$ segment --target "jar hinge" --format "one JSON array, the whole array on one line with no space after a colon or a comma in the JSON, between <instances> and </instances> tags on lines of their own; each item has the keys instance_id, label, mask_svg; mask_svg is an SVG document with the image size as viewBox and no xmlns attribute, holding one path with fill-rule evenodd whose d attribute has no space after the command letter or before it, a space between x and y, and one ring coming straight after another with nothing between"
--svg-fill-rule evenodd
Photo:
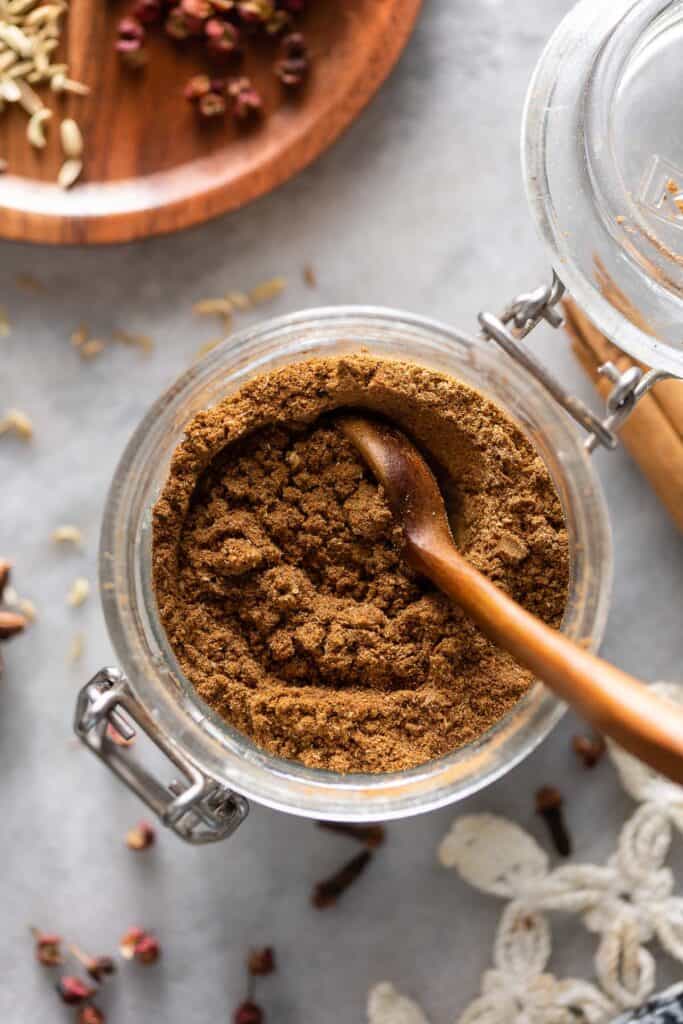
<instances>
[{"instance_id":1,"label":"jar hinge","mask_svg":"<svg viewBox=\"0 0 683 1024\"><path fill-rule=\"evenodd\" d=\"M196 844L218 841L231 835L248 814L249 806L246 800L206 774L168 742L157 725L134 695L125 676L118 668L103 668L80 691L77 702L74 725L76 736L158 815L161 821L186 841ZM185 778L182 782L176 779L166 786L160 782L124 744L137 736L131 720L169 759ZM112 740L109 725L123 740L123 745Z\"/></svg>"},{"instance_id":2,"label":"jar hinge","mask_svg":"<svg viewBox=\"0 0 683 1024\"><path fill-rule=\"evenodd\" d=\"M569 393L558 380L519 343L543 320L556 328L564 324L564 317L557 307L565 291L564 285L554 272L551 283L514 299L499 318L483 311L478 317L484 339L495 341L510 356L532 374L589 435L585 442L586 449L591 454L599 444L612 451L618 444L616 431L630 415L638 402L657 382L675 376L663 370L644 370L634 366L622 372L613 363L608 362L599 367L598 372L610 380L614 385L606 401L608 415L602 419L592 412L584 402Z\"/></svg>"}]
</instances>

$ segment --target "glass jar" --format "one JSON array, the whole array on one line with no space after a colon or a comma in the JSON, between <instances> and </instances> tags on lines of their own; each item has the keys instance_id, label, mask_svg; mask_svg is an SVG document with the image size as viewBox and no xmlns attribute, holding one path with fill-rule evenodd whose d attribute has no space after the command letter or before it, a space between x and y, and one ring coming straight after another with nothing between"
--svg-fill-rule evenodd
<instances>
[{"instance_id":1,"label":"glass jar","mask_svg":"<svg viewBox=\"0 0 683 1024\"><path fill-rule=\"evenodd\" d=\"M679 74L683 61L683 4L676 0L581 0L562 21L544 50L531 81L523 119L522 146L524 176L530 205L556 273L597 326L619 347L647 365L679 377L683 375L683 107Z\"/></svg>"},{"instance_id":2,"label":"glass jar","mask_svg":"<svg viewBox=\"0 0 683 1024\"><path fill-rule=\"evenodd\" d=\"M408 359L459 377L484 392L515 418L545 460L561 496L570 538L571 590L562 630L596 648L605 623L611 576L610 536L601 489L587 455L598 444L616 447L616 431L641 397L661 379L683 374L683 139L679 77L683 59L683 0L581 0L562 22L547 45L532 78L523 119L522 156L529 202L555 271L552 284L519 297L498 317L480 314L481 338L473 339L433 322L407 314L370 308L319 310L277 320L236 336L187 373L155 404L127 447L113 483L103 529L101 580L106 618L122 669L104 669L80 692L75 727L82 739L183 837L199 843L226 836L246 815L247 798L298 815L349 821L385 820L422 812L462 798L488 784L532 751L560 717L563 707L538 681L499 724L474 744L409 771L394 774L338 776L272 757L220 720L201 701L182 674L160 628L150 583L150 512L185 424L196 411L211 405L253 375L294 360L367 348L378 354ZM566 285L604 335L651 369L633 366L622 372L609 362L600 370L614 382L605 414L597 415L564 389L521 342L542 319L556 327L563 321L556 307ZM179 769L184 779L168 786L119 744L132 734L131 717ZM565 411L590 434L584 443Z\"/></svg>"},{"instance_id":3,"label":"glass jar","mask_svg":"<svg viewBox=\"0 0 683 1024\"><path fill-rule=\"evenodd\" d=\"M227 836L247 813L247 799L302 816L343 821L386 820L423 812L463 798L493 781L527 755L546 736L565 708L539 681L497 725L475 743L408 771L375 775L341 775L273 757L220 719L199 697L181 671L160 624L151 583L151 511L187 422L198 411L213 405L255 375L293 361L367 350L380 356L404 359L453 375L487 394L513 417L537 449L553 477L562 502L568 530L571 571L570 594L561 629L595 650L601 640L607 613L612 567L610 532L601 487L575 426L540 383L485 340L470 338L436 322L399 312L369 308L332 308L280 318L232 337L182 376L152 407L126 448L111 486L102 532L100 571L104 613L121 669L105 669L80 692L76 720L77 734L174 829L190 841L203 842ZM165 753L184 777L168 786L139 759L139 750L126 750L120 741L131 735L130 718Z\"/></svg>"}]
</instances>

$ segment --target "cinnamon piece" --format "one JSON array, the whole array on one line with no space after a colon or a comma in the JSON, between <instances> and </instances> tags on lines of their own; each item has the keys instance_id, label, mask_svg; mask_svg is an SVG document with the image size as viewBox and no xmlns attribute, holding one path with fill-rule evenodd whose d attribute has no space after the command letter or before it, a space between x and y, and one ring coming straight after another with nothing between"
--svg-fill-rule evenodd
<instances>
[{"instance_id":1,"label":"cinnamon piece","mask_svg":"<svg viewBox=\"0 0 683 1024\"><path fill-rule=\"evenodd\" d=\"M619 434L624 445L636 462L680 530L683 531L683 438L665 412L657 396L658 387L642 398L629 418L620 429ZM612 382L598 374L598 367L610 359L621 371L635 364L603 336L570 298L563 303L567 317L566 328L572 339L572 350L602 396L606 399L612 390Z\"/></svg>"}]
</instances>

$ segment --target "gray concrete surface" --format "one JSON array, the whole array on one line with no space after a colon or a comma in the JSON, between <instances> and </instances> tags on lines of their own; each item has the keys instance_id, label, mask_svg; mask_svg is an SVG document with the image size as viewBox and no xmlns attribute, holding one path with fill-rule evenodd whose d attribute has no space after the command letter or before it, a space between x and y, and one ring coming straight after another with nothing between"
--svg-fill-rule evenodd
<instances>
[{"instance_id":1,"label":"gray concrete surface","mask_svg":"<svg viewBox=\"0 0 683 1024\"><path fill-rule=\"evenodd\" d=\"M488 966L498 905L470 891L435 863L435 846L456 812L453 808L390 826L389 840L366 877L334 912L316 913L308 903L309 886L351 852L343 840L317 831L310 823L257 808L232 841L209 849L190 849L165 833L151 853L136 857L123 847L122 834L141 815L141 806L94 759L71 743L70 728L75 690L112 655L96 596L77 612L65 607L64 594L78 572L94 580L97 538L108 483L123 446L142 413L216 331L192 317L191 303L201 297L284 273L291 281L272 313L331 303L378 303L430 314L471 330L479 308L499 308L510 296L543 280L547 267L526 208L518 161L519 123L526 83L545 39L569 5L568 0L428 0L414 37L393 77L347 135L304 175L246 210L184 234L133 246L88 252L0 244L0 298L13 320L13 334L0 342L0 407L17 406L31 413L37 434L31 446L0 439L0 551L16 560L15 586L39 607L39 620L28 635L5 647L7 670L0 688L0 1018L4 1024L70 1019L32 958L26 927L31 922L66 934L93 952L111 950L126 926L136 922L157 930L165 955L154 970L130 969L110 984L103 1005L117 1024L159 1020L172 1024L225 1022L243 993L242 958L247 945L268 942L276 946L282 968L262 985L262 1000L274 1024L363 1022L366 990L373 981L389 978L420 999L435 1024L449 1022L478 990L480 972ZM604 653L623 667L650 678L681 678L682 542L626 455L598 457L615 529L616 581ZM577 724L568 718L531 759L458 810L488 809L510 815L544 837L532 811L532 791L540 781L563 786L579 859L603 858L613 845L618 825L631 806L608 763L589 778L574 763L567 742ZM69 334L81 320L103 335L119 326L153 335L158 347L150 359L121 347L83 365L69 345ZM588 971L592 941L577 925L565 923L552 965L560 973ZM548 332L536 343L552 365L583 395L593 398L560 337ZM62 522L78 522L88 540L82 555L54 550L49 531ZM77 667L65 662L72 635L80 628L87 634L87 651ZM14 283L20 272L30 272L46 284L45 295L24 295ZM307 261L316 267L320 285L312 291L300 279ZM662 961L660 980L675 978L675 967Z\"/></svg>"}]
</instances>

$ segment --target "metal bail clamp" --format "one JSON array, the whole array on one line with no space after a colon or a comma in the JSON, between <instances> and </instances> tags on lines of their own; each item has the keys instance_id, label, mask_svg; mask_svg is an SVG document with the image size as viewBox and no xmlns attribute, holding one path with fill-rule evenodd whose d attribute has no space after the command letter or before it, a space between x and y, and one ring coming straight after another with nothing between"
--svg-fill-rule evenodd
<instances>
[{"instance_id":1,"label":"metal bail clamp","mask_svg":"<svg viewBox=\"0 0 683 1024\"><path fill-rule=\"evenodd\" d=\"M478 318L484 339L494 341L511 357L534 377L589 435L585 442L585 449L591 454L599 444L611 451L618 446L617 430L629 417L639 400L660 381L673 378L674 374L660 370L644 370L634 366L622 372L613 363L608 362L599 367L598 372L610 380L614 385L607 399L607 415L602 419L592 412L584 402L569 393L559 381L531 354L519 343L543 320L556 328L564 324L564 317L557 307L566 289L554 271L551 283L514 299L499 317L486 312L480 313Z\"/></svg>"},{"instance_id":2,"label":"metal bail clamp","mask_svg":"<svg viewBox=\"0 0 683 1024\"><path fill-rule=\"evenodd\" d=\"M118 668L103 668L80 691L77 702L74 729L79 739L158 815L162 822L183 839L194 844L204 844L224 839L233 833L247 815L249 808L246 800L206 774L165 739L157 725L134 695L124 674ZM175 779L165 786L134 756L125 748L137 735L132 722L163 752L184 777L182 781Z\"/></svg>"}]
</instances>

